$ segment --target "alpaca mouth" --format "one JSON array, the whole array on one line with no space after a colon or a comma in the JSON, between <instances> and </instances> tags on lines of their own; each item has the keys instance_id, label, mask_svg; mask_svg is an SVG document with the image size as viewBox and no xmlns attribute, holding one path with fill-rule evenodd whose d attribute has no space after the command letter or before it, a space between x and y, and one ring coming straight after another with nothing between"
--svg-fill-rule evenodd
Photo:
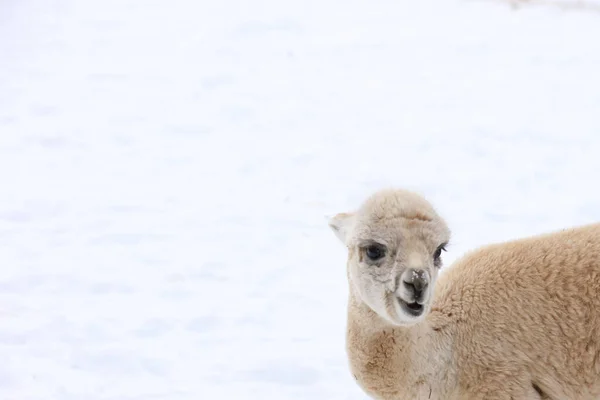
<instances>
[{"instance_id":1,"label":"alpaca mouth","mask_svg":"<svg viewBox=\"0 0 600 400\"><path fill-rule=\"evenodd\" d=\"M398 300L402 309L408 314L412 316L417 317L423 314L425 308L424 305L420 304L415 301L416 302L409 303L398 297Z\"/></svg>"}]
</instances>

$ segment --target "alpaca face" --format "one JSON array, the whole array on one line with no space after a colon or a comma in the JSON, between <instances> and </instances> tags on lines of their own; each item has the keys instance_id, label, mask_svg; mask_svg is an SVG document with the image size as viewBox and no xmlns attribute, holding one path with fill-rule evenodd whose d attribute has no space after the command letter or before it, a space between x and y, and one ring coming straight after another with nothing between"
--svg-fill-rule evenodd
<instances>
[{"instance_id":1,"label":"alpaca face","mask_svg":"<svg viewBox=\"0 0 600 400\"><path fill-rule=\"evenodd\" d=\"M449 231L445 223L425 200L416 194L399 190L387 190L376 193L356 212L338 214L330 221L330 225L340 239L349 248L347 268L350 287L358 298L381 317L393 324L403 326L414 324L422 320L430 310L433 290L442 263L441 254L450 237Z\"/></svg>"}]
</instances>

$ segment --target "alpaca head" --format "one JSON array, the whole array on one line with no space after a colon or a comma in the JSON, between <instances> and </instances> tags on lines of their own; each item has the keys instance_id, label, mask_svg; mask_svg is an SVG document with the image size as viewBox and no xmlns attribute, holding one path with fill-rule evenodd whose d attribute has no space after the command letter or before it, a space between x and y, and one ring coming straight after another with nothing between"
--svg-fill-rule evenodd
<instances>
[{"instance_id":1,"label":"alpaca head","mask_svg":"<svg viewBox=\"0 0 600 400\"><path fill-rule=\"evenodd\" d=\"M441 254L450 239L450 232L445 222L425 199L414 193L405 190L387 189L375 193L365 201L356 212L336 214L329 222L331 228L348 249L348 279L354 296L385 320L394 325L405 326L414 324L422 320L430 310L434 286L441 266Z\"/></svg>"}]
</instances>

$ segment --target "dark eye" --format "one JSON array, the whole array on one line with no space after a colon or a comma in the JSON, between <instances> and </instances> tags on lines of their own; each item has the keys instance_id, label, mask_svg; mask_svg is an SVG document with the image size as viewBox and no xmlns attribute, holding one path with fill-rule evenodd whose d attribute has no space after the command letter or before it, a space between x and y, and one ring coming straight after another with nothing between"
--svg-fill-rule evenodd
<instances>
[{"instance_id":1,"label":"dark eye","mask_svg":"<svg viewBox=\"0 0 600 400\"><path fill-rule=\"evenodd\" d=\"M439 262L440 261L441 253L446 250L445 248L445 244L443 244L439 246L434 253L433 257L435 262Z\"/></svg>"},{"instance_id":2,"label":"dark eye","mask_svg":"<svg viewBox=\"0 0 600 400\"><path fill-rule=\"evenodd\" d=\"M375 261L380 259L384 256L385 252L385 251L381 246L375 245L370 245L366 248L365 252L367 256L370 260Z\"/></svg>"}]
</instances>

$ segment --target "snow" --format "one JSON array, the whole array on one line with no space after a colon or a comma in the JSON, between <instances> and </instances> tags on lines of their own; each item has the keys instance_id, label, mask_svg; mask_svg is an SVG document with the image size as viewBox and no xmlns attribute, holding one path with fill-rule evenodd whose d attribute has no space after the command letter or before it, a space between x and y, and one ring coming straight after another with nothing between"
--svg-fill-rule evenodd
<instances>
[{"instance_id":1,"label":"snow","mask_svg":"<svg viewBox=\"0 0 600 400\"><path fill-rule=\"evenodd\" d=\"M388 185L418 190L430 199L454 230L445 265L477 245L600 220L600 21L599 2L567 8L533 0L516 9L501 0L252 1L10 0L0 3L0 360L0 399L9 400L366 399L348 371L344 346L346 285L344 249L327 226L327 217L356 207L370 192Z\"/></svg>"}]
</instances>

